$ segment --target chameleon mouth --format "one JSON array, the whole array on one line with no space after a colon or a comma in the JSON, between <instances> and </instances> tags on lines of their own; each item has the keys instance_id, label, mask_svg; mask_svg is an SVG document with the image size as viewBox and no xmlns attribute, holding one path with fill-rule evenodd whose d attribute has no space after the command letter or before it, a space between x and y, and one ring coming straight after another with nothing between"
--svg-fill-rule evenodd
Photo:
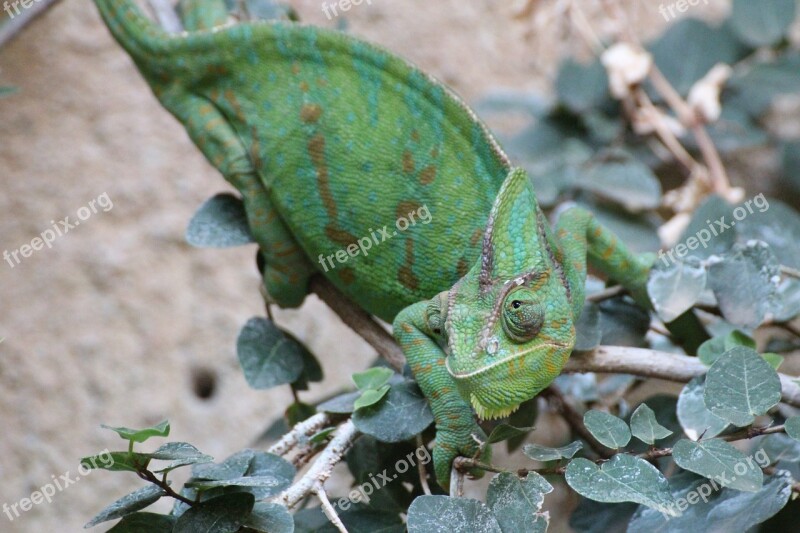
<instances>
[{"instance_id":1,"label":"chameleon mouth","mask_svg":"<svg viewBox=\"0 0 800 533\"><path fill-rule=\"evenodd\" d=\"M532 398L548 386L559 375L571 352L571 346L559 344L547 344L507 358L479 370L467 373L453 373L447 364L448 370L455 379L460 395L471 404L480 419L493 419L506 417L518 409L522 403ZM522 357L526 358L517 365L516 361Z\"/></svg>"}]
</instances>

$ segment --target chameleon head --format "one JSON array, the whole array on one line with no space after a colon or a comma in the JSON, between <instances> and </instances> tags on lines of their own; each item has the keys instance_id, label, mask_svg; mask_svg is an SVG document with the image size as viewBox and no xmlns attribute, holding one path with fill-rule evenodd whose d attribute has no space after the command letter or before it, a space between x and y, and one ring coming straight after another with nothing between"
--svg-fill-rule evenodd
<instances>
[{"instance_id":1,"label":"chameleon head","mask_svg":"<svg viewBox=\"0 0 800 533\"><path fill-rule=\"evenodd\" d=\"M480 260L453 288L431 300L427 315L432 332L440 332L440 342L447 354L446 367L455 379L459 392L474 408L480 418L498 418L508 415L551 383L560 373L574 346L575 332L569 285L561 268L562 253L538 207L530 181L524 171L514 170L506 179L499 193L488 222Z\"/></svg>"}]
</instances>

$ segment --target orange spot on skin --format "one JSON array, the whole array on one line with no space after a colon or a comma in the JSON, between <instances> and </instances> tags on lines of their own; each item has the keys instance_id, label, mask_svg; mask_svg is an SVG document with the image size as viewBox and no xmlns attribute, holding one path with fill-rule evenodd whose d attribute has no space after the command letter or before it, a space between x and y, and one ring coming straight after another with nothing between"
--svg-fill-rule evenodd
<instances>
[{"instance_id":1,"label":"orange spot on skin","mask_svg":"<svg viewBox=\"0 0 800 533\"><path fill-rule=\"evenodd\" d=\"M320 87L327 87L328 83L326 82L328 81L323 78L318 78L317 81L317 85Z\"/></svg>"},{"instance_id":2,"label":"orange spot on skin","mask_svg":"<svg viewBox=\"0 0 800 533\"><path fill-rule=\"evenodd\" d=\"M593 232L593 236L598 238L601 236L602 232L602 228L599 226L595 228Z\"/></svg>"},{"instance_id":3,"label":"orange spot on skin","mask_svg":"<svg viewBox=\"0 0 800 533\"><path fill-rule=\"evenodd\" d=\"M415 171L415 165L413 155L410 151L405 151L403 154L402 168L404 173L410 174Z\"/></svg>"},{"instance_id":4,"label":"orange spot on skin","mask_svg":"<svg viewBox=\"0 0 800 533\"><path fill-rule=\"evenodd\" d=\"M562 228L558 230L557 235L559 238L563 238L567 236L568 234L567 230L563 228Z\"/></svg>"},{"instance_id":5,"label":"orange spot on skin","mask_svg":"<svg viewBox=\"0 0 800 533\"><path fill-rule=\"evenodd\" d=\"M304 104L301 109L300 113L300 117L303 122L307 124L310 124L318 122L323 112L322 107L317 104Z\"/></svg>"},{"instance_id":6,"label":"orange spot on skin","mask_svg":"<svg viewBox=\"0 0 800 533\"><path fill-rule=\"evenodd\" d=\"M345 246L357 242L357 238L345 230L341 229L338 225L337 221L338 215L338 210L330 187L328 170L325 159L325 137L321 134L316 134L308 141L307 150L310 158L317 172L318 190L322 200L330 221L325 230L326 234L332 241Z\"/></svg>"},{"instance_id":7,"label":"orange spot on skin","mask_svg":"<svg viewBox=\"0 0 800 533\"><path fill-rule=\"evenodd\" d=\"M479 228L475 230L470 238L470 243L474 246L481 242L483 235L483 230Z\"/></svg>"},{"instance_id":8,"label":"orange spot on skin","mask_svg":"<svg viewBox=\"0 0 800 533\"><path fill-rule=\"evenodd\" d=\"M433 149L432 147L430 154L433 159L437 159L439 157L440 153L439 149L435 147Z\"/></svg>"},{"instance_id":9,"label":"orange spot on skin","mask_svg":"<svg viewBox=\"0 0 800 533\"><path fill-rule=\"evenodd\" d=\"M436 177L437 171L436 166L429 165L423 169L420 175L420 181L423 185L427 185L432 184Z\"/></svg>"},{"instance_id":10,"label":"orange spot on skin","mask_svg":"<svg viewBox=\"0 0 800 533\"><path fill-rule=\"evenodd\" d=\"M459 260L457 266L457 274L459 278L463 277L468 273L469 269L469 265L463 255Z\"/></svg>"},{"instance_id":11,"label":"orange spot on skin","mask_svg":"<svg viewBox=\"0 0 800 533\"><path fill-rule=\"evenodd\" d=\"M412 141L417 142L419 142L420 138L420 135L418 130L414 129L411 133L411 137Z\"/></svg>"},{"instance_id":12,"label":"orange spot on skin","mask_svg":"<svg viewBox=\"0 0 800 533\"><path fill-rule=\"evenodd\" d=\"M308 92L310 88L308 83L306 81L302 81L300 84L300 88L301 92L306 93Z\"/></svg>"},{"instance_id":13,"label":"orange spot on skin","mask_svg":"<svg viewBox=\"0 0 800 533\"><path fill-rule=\"evenodd\" d=\"M348 267L345 267L338 271L339 277L344 284L348 285L352 284L355 280L355 275L354 270Z\"/></svg>"},{"instance_id":14,"label":"orange spot on skin","mask_svg":"<svg viewBox=\"0 0 800 533\"><path fill-rule=\"evenodd\" d=\"M297 75L300 73L301 69L300 64L297 62L293 62L291 69L293 74L296 75Z\"/></svg>"},{"instance_id":15,"label":"orange spot on skin","mask_svg":"<svg viewBox=\"0 0 800 533\"><path fill-rule=\"evenodd\" d=\"M614 252L616 248L615 242L614 244L610 245L603 253L601 257L602 257L603 260L607 260Z\"/></svg>"},{"instance_id":16,"label":"orange spot on skin","mask_svg":"<svg viewBox=\"0 0 800 533\"><path fill-rule=\"evenodd\" d=\"M405 323L401 325L401 329L406 333L411 334L409 333L413 333L414 330L413 329L409 324L405 324Z\"/></svg>"}]
</instances>

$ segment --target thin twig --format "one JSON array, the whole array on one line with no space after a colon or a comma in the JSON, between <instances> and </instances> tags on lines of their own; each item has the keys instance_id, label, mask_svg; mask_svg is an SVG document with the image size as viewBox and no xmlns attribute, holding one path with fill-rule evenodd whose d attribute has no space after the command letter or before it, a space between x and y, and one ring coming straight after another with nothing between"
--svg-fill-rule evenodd
<instances>
[{"instance_id":1,"label":"thin twig","mask_svg":"<svg viewBox=\"0 0 800 533\"><path fill-rule=\"evenodd\" d=\"M427 479L427 471L425 466L422 462L418 460L417 465L421 488L422 488L424 494L428 495L432 495ZM419 449L425 446L421 434L418 434L416 437L417 448Z\"/></svg>"},{"instance_id":2,"label":"thin twig","mask_svg":"<svg viewBox=\"0 0 800 533\"><path fill-rule=\"evenodd\" d=\"M140 478L156 485L164 491L166 495L182 502L190 506L194 506L195 502L174 491L166 481L157 477L154 473L146 469L144 470L138 470L137 474Z\"/></svg>"},{"instance_id":3,"label":"thin twig","mask_svg":"<svg viewBox=\"0 0 800 533\"><path fill-rule=\"evenodd\" d=\"M781 264L780 271L783 275L796 279L800 280L800 270L795 269Z\"/></svg>"},{"instance_id":4,"label":"thin twig","mask_svg":"<svg viewBox=\"0 0 800 533\"><path fill-rule=\"evenodd\" d=\"M316 482L313 487L313 491L320 500L323 512L333 525L342 533L348 533L348 532L345 526L342 522L328 498L323 485L321 482Z\"/></svg>"}]
</instances>

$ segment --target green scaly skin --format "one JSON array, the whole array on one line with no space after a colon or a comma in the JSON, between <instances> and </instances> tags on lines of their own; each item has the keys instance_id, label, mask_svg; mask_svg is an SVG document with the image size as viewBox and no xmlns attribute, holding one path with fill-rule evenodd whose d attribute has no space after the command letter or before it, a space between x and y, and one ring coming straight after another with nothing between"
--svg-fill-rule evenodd
<instances>
[{"instance_id":1,"label":"green scaly skin","mask_svg":"<svg viewBox=\"0 0 800 533\"><path fill-rule=\"evenodd\" d=\"M263 281L273 301L286 308L302 304L311 274L322 273L351 299L372 314L394 323L395 335L433 411L437 427L434 461L438 482L447 489L453 459L460 455L488 461L491 453L471 408L483 419L506 416L557 378L575 344L575 323L583 307L586 259L629 289L640 304L647 305L646 282L652 259L634 255L586 211L575 207L563 212L553 233L538 205L525 171L513 170L505 154L473 112L445 87L398 57L344 34L291 23L262 22L224 26L227 15L221 1L181 0L181 10L188 33L169 36L144 17L130 0L94 0L114 36L129 53L163 105L179 119L204 155L242 194L250 227L267 262ZM425 206L431 214L430 224L417 224L332 268L319 260L370 236Z\"/></svg>"}]
</instances>

